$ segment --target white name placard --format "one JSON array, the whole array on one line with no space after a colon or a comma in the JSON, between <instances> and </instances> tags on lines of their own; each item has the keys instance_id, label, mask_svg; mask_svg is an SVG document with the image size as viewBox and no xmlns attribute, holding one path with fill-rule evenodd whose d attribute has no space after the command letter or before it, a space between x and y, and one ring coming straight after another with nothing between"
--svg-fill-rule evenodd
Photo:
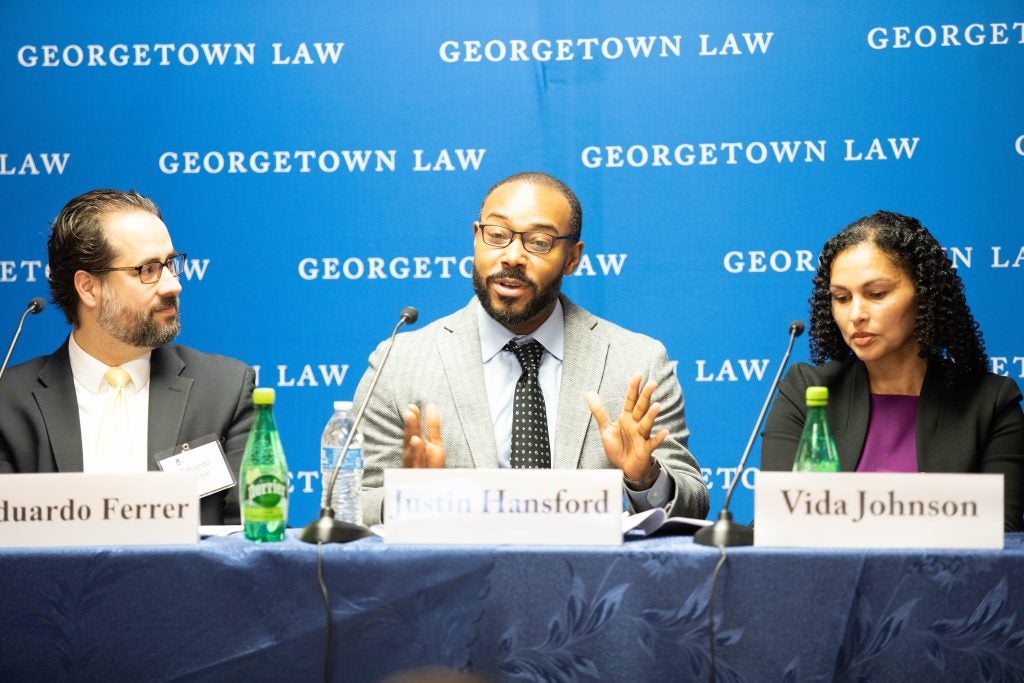
<instances>
[{"instance_id":1,"label":"white name placard","mask_svg":"<svg viewBox=\"0 0 1024 683\"><path fill-rule=\"evenodd\" d=\"M755 488L755 546L893 548L1002 548L1004 523L1002 474L813 473L759 472Z\"/></svg>"},{"instance_id":2,"label":"white name placard","mask_svg":"<svg viewBox=\"0 0 1024 683\"><path fill-rule=\"evenodd\" d=\"M565 470L396 469L385 471L384 498L384 537L390 543L596 545L617 545L622 543L622 515L623 503L622 476L619 470Z\"/></svg>"},{"instance_id":3,"label":"white name placard","mask_svg":"<svg viewBox=\"0 0 1024 683\"><path fill-rule=\"evenodd\" d=\"M96 474L74 473L18 474L0 475L0 547L98 546L105 545L194 544L198 539L199 507L196 474L160 472L133 474Z\"/></svg>"}]
</instances>

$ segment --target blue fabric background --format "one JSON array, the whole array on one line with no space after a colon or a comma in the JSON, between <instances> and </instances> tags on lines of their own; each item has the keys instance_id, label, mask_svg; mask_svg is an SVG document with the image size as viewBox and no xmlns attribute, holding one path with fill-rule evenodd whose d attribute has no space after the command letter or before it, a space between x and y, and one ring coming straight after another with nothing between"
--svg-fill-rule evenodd
<instances>
[{"instance_id":1,"label":"blue fabric background","mask_svg":"<svg viewBox=\"0 0 1024 683\"><path fill-rule=\"evenodd\" d=\"M531 168L552 172L576 188L585 208L584 240L591 267L564 284L569 297L599 315L661 339L679 365L695 455L706 470L716 510L775 369L791 319L805 319L811 274L796 263L812 263L825 239L853 220L881 208L918 216L956 256L998 372L1024 376L1021 199L1024 182L1024 52L1021 5L1007 0L972 2L749 3L745 2L323 2L85 3L9 0L0 5L0 156L0 332L6 336L29 298L47 294L43 270L48 223L70 197L96 186L134 187L158 201L178 249L195 259L184 285L182 343L235 356L260 368L261 384L278 388L277 415L295 482L291 521L305 525L319 508L318 439L334 400L351 398L372 347L390 331L402 306L415 305L426 322L464 305L472 289L456 263L471 254L471 224L487 187L507 174ZM290 173L170 173L164 155L293 152ZM175 44L165 67L151 48L149 66L42 66L44 45L75 61L73 46L101 45L105 55L116 44ZM568 39L576 58L562 61L453 61L446 41L479 41L480 48ZM393 172L372 153L366 171L300 172L297 150L335 151L344 169L342 150L395 152ZM53 350L68 332L60 313L51 307L28 323L14 362ZM656 146L714 144L716 164L630 166ZM254 43L254 61L181 65L181 45ZM961 46L913 45L918 26L933 27L941 39L943 25L956 26ZM726 142L767 150L769 161L727 163ZM650 58L631 58L626 38L655 36ZM324 259L336 259L363 277L324 279ZM455 170L415 171L415 149L431 167L446 149ZM607 160L609 147L622 147L622 167L591 167L596 147ZM775 162L770 143L802 142L793 161ZM751 495L746 488L733 499L738 520L750 519ZM336 59L319 64L316 43L344 43ZM487 150L463 171L456 150ZM618 40L626 54L609 60L599 46ZM976 22L983 45L966 45L963 32ZM46 172L42 154L67 160L60 171ZM304 42L316 64L294 64ZM899 48L896 27L908 27L910 47ZM585 60L581 41L598 40L593 59ZM889 138L914 149L896 159ZM804 140L824 149L824 161L808 153ZM317 263L321 277L309 277L304 258ZM375 257L387 278L368 277ZM793 361L806 359L806 344L800 339ZM1007 24L1000 45L991 24ZM663 52L661 35L681 53ZM39 60L24 66L27 45ZM886 158L869 152L876 137Z\"/></svg>"}]
</instances>

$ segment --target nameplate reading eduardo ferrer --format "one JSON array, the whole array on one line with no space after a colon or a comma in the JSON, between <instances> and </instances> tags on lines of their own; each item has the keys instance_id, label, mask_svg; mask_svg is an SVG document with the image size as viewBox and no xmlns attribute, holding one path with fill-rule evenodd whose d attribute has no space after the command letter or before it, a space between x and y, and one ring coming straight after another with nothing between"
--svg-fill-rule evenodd
<instances>
[{"instance_id":1,"label":"nameplate reading eduardo ferrer","mask_svg":"<svg viewBox=\"0 0 1024 683\"><path fill-rule=\"evenodd\" d=\"M36 547L118 545L189 544L197 542L199 517L196 475L186 473L148 472L135 474L96 474L74 473L16 474L0 476L0 547Z\"/></svg>"}]
</instances>

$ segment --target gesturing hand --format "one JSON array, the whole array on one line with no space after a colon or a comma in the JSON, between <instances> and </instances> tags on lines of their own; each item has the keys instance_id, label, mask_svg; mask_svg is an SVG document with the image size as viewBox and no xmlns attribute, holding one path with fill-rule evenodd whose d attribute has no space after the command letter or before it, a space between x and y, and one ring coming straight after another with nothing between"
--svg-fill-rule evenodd
<instances>
[{"instance_id":1,"label":"gesturing hand","mask_svg":"<svg viewBox=\"0 0 1024 683\"><path fill-rule=\"evenodd\" d=\"M650 402L657 385L655 381L650 381L640 390L642 376L638 374L632 378L626 393L622 410L615 422L611 420L601 399L596 392L587 392L586 399L591 412L595 418L607 458L612 464L621 469L627 479L638 481L645 479L653 466L652 452L668 437L668 431L663 429L652 436L653 424L660 410L660 404Z\"/></svg>"},{"instance_id":2,"label":"gesturing hand","mask_svg":"<svg viewBox=\"0 0 1024 683\"><path fill-rule=\"evenodd\" d=\"M404 414L405 429L403 436L403 443L402 466L409 468L440 468L445 466L445 450L441 435L439 408L433 405L427 405L425 413L426 436L424 439L419 406L410 404Z\"/></svg>"}]
</instances>

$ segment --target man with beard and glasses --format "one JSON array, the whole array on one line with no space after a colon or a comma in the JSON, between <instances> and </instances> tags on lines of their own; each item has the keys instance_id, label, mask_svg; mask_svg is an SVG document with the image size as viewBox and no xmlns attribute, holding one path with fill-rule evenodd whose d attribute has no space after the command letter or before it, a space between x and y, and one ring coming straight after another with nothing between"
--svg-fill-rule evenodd
<instances>
[{"instance_id":1,"label":"man with beard and glasses","mask_svg":"<svg viewBox=\"0 0 1024 683\"><path fill-rule=\"evenodd\" d=\"M49 281L52 297L73 327L66 341L53 353L10 368L0 382L0 472L142 472L159 469L154 455L211 435L218 439L236 476L252 419L253 370L239 361L170 343L180 331L180 279L186 255L176 251L156 204L134 191L97 189L68 201L53 223L48 241ZM202 524L235 523L239 517L236 486L201 498Z\"/></svg>"},{"instance_id":2,"label":"man with beard and glasses","mask_svg":"<svg viewBox=\"0 0 1024 683\"><path fill-rule=\"evenodd\" d=\"M581 240L582 210L575 194L561 181L544 173L528 172L507 177L489 189L474 226L473 286L477 296L464 308L417 331L400 334L367 408L361 428L366 467L363 488L364 519L369 525L382 520L383 469L403 467L502 468L619 468L631 509L665 508L672 515L703 518L708 510L708 493L699 468L688 447L682 390L662 344L590 314L560 294L561 280L576 269L584 246ZM370 365L356 391L355 408L361 407L386 345L382 343L370 357ZM623 404L614 420L609 417L605 402Z\"/></svg>"}]
</instances>

